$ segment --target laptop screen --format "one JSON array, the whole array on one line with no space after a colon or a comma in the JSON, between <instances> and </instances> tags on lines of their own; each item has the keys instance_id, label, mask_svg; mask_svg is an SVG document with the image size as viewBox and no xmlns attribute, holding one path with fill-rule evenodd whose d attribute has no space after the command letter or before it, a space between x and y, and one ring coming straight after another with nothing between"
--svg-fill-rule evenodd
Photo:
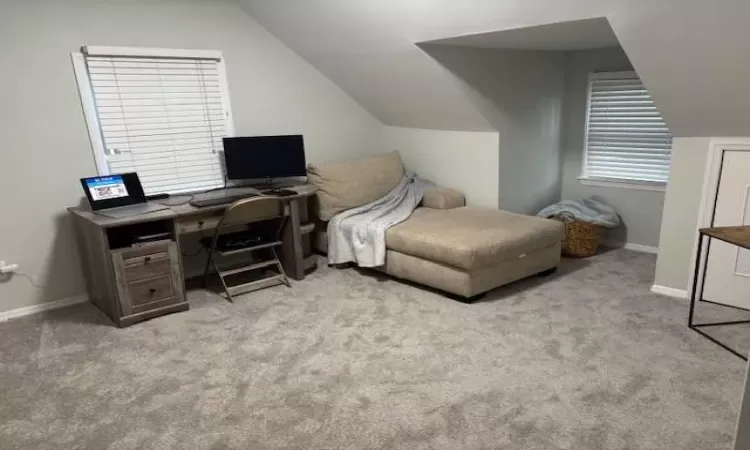
<instances>
[{"instance_id":1,"label":"laptop screen","mask_svg":"<svg viewBox=\"0 0 750 450\"><path fill-rule=\"evenodd\" d=\"M86 182L91 198L95 201L105 200L119 198L128 196L128 192L122 177L121 175L115 175L113 176L87 178Z\"/></svg>"},{"instance_id":2,"label":"laptop screen","mask_svg":"<svg viewBox=\"0 0 750 450\"><path fill-rule=\"evenodd\" d=\"M104 176L83 178L80 180L92 210L97 210L137 204L146 203L146 199L139 179L137 173L127 173L123 174L115 174Z\"/></svg>"}]
</instances>

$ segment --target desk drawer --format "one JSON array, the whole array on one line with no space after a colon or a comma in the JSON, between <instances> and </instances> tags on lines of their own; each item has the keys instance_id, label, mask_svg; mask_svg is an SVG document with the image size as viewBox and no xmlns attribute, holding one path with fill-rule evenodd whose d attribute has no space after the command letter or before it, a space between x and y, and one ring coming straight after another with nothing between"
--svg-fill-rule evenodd
<instances>
[{"instance_id":1,"label":"desk drawer","mask_svg":"<svg viewBox=\"0 0 750 450\"><path fill-rule=\"evenodd\" d=\"M155 258L157 255L168 254L170 250L170 246L175 243L172 242L149 244L137 247L127 248L116 250L112 253L116 253L120 254L125 264L130 264L131 262L135 262L144 257L148 257Z\"/></svg>"},{"instance_id":2,"label":"desk drawer","mask_svg":"<svg viewBox=\"0 0 750 450\"><path fill-rule=\"evenodd\" d=\"M215 217L204 217L197 219L189 219L178 221L177 228L179 234L185 234L197 232L205 230L213 230L216 228L221 217L217 216Z\"/></svg>"},{"instance_id":3,"label":"desk drawer","mask_svg":"<svg viewBox=\"0 0 750 450\"><path fill-rule=\"evenodd\" d=\"M134 308L152 303L161 301L173 298L175 294L171 277L168 275L166 276L128 283L127 287L130 301L130 305Z\"/></svg>"},{"instance_id":4,"label":"desk drawer","mask_svg":"<svg viewBox=\"0 0 750 450\"><path fill-rule=\"evenodd\" d=\"M151 255L135 257L124 260L124 268L125 278L127 282L137 281L143 279L155 277L159 275L169 275L171 268L171 261L168 253L164 252Z\"/></svg>"}]
</instances>

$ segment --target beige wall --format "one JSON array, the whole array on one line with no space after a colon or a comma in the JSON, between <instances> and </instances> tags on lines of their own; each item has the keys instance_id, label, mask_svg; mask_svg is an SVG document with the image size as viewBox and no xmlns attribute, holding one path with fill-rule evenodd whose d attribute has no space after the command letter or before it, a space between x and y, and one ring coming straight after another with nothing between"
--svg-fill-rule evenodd
<instances>
[{"instance_id":1,"label":"beige wall","mask_svg":"<svg viewBox=\"0 0 750 450\"><path fill-rule=\"evenodd\" d=\"M560 197L560 133L561 129L564 83L564 56L561 52L498 50L442 45L424 45L423 49L446 69L457 77L457 81L468 97L486 119L500 134L498 170L498 208L521 213L534 214L544 207L558 201Z\"/></svg>"},{"instance_id":2,"label":"beige wall","mask_svg":"<svg viewBox=\"0 0 750 450\"><path fill-rule=\"evenodd\" d=\"M609 232L605 239L612 243L629 243L657 247L659 243L664 192L638 190L616 187L587 186L580 183L578 179L581 173L584 150L585 126L588 89L588 77L590 73L600 71L618 71L633 70L627 56L620 47L602 49L570 52L566 52L565 71L565 99L562 140L562 199L575 200L591 196L598 196L616 208L623 221L623 226Z\"/></svg>"},{"instance_id":3,"label":"beige wall","mask_svg":"<svg viewBox=\"0 0 750 450\"><path fill-rule=\"evenodd\" d=\"M690 271L694 256L695 244L697 236L698 220L706 162L709 148L710 138L675 138L673 144L670 177L667 188L662 218L661 233L657 263L654 284L679 290L686 290L689 283Z\"/></svg>"},{"instance_id":4,"label":"beige wall","mask_svg":"<svg viewBox=\"0 0 750 450\"><path fill-rule=\"evenodd\" d=\"M459 190L466 196L467 204L495 209L497 204L498 181L497 176L499 135L495 132L463 132L391 127L385 127L384 151L398 150L407 169L414 171L421 177L443 186Z\"/></svg>"},{"instance_id":5,"label":"beige wall","mask_svg":"<svg viewBox=\"0 0 750 450\"><path fill-rule=\"evenodd\" d=\"M6 61L0 74L0 194L4 220L0 221L0 260L18 263L45 288L36 288L20 276L0 284L0 312L81 294L85 291L77 257L74 237L65 208L77 204L83 195L77 178L96 173L69 54L84 45L110 45L210 49L222 50L226 59L236 133L246 134L304 133L309 160L323 162L355 157L381 149L382 125L335 85L273 37L232 2L180 0L89 2L74 1L32 2L5 0L0 6L0 50Z\"/></svg>"}]
</instances>

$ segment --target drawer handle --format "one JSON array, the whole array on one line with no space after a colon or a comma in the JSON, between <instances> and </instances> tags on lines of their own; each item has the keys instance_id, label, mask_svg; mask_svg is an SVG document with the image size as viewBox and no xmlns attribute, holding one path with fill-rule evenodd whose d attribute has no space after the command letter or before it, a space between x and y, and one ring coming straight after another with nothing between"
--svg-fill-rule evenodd
<instances>
[{"instance_id":1,"label":"drawer handle","mask_svg":"<svg viewBox=\"0 0 750 450\"><path fill-rule=\"evenodd\" d=\"M155 288L151 288L149 291L151 295L155 294L156 293L156 289Z\"/></svg>"},{"instance_id":2,"label":"drawer handle","mask_svg":"<svg viewBox=\"0 0 750 450\"><path fill-rule=\"evenodd\" d=\"M151 261L151 257L148 257L148 256L144 258L144 261L146 264L150 262Z\"/></svg>"}]
</instances>

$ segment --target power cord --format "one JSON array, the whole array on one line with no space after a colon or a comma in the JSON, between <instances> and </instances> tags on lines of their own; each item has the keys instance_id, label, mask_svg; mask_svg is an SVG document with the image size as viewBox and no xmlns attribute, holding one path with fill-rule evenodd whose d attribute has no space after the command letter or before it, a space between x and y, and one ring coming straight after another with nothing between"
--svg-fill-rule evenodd
<instances>
[{"instance_id":1,"label":"power cord","mask_svg":"<svg viewBox=\"0 0 750 450\"><path fill-rule=\"evenodd\" d=\"M202 253L206 251L206 250L200 242L202 240L205 238L204 232L200 231L199 244L199 248L195 253L191 254L182 253L180 254L184 257L195 257Z\"/></svg>"},{"instance_id":2,"label":"power cord","mask_svg":"<svg viewBox=\"0 0 750 450\"><path fill-rule=\"evenodd\" d=\"M33 286L40 289L48 287L44 284L37 283L34 276L23 272L13 272L8 274L0 275L0 281L6 282L11 281L14 275L16 275L26 279Z\"/></svg>"},{"instance_id":3,"label":"power cord","mask_svg":"<svg viewBox=\"0 0 750 450\"><path fill-rule=\"evenodd\" d=\"M167 198L158 200L153 200L153 202L163 205L168 206L179 206L187 204L194 200L196 194L188 194L184 195L181 195ZM176 202L170 201L175 198L179 198L180 197L187 197L187 199L183 201Z\"/></svg>"},{"instance_id":4,"label":"power cord","mask_svg":"<svg viewBox=\"0 0 750 450\"><path fill-rule=\"evenodd\" d=\"M181 206L189 203L194 200L195 196L194 194L191 194L187 200L183 201L184 202L170 204L169 206Z\"/></svg>"},{"instance_id":5,"label":"power cord","mask_svg":"<svg viewBox=\"0 0 750 450\"><path fill-rule=\"evenodd\" d=\"M195 257L204 252L207 250L205 248L201 246L196 252L191 254L181 253L183 257Z\"/></svg>"}]
</instances>

